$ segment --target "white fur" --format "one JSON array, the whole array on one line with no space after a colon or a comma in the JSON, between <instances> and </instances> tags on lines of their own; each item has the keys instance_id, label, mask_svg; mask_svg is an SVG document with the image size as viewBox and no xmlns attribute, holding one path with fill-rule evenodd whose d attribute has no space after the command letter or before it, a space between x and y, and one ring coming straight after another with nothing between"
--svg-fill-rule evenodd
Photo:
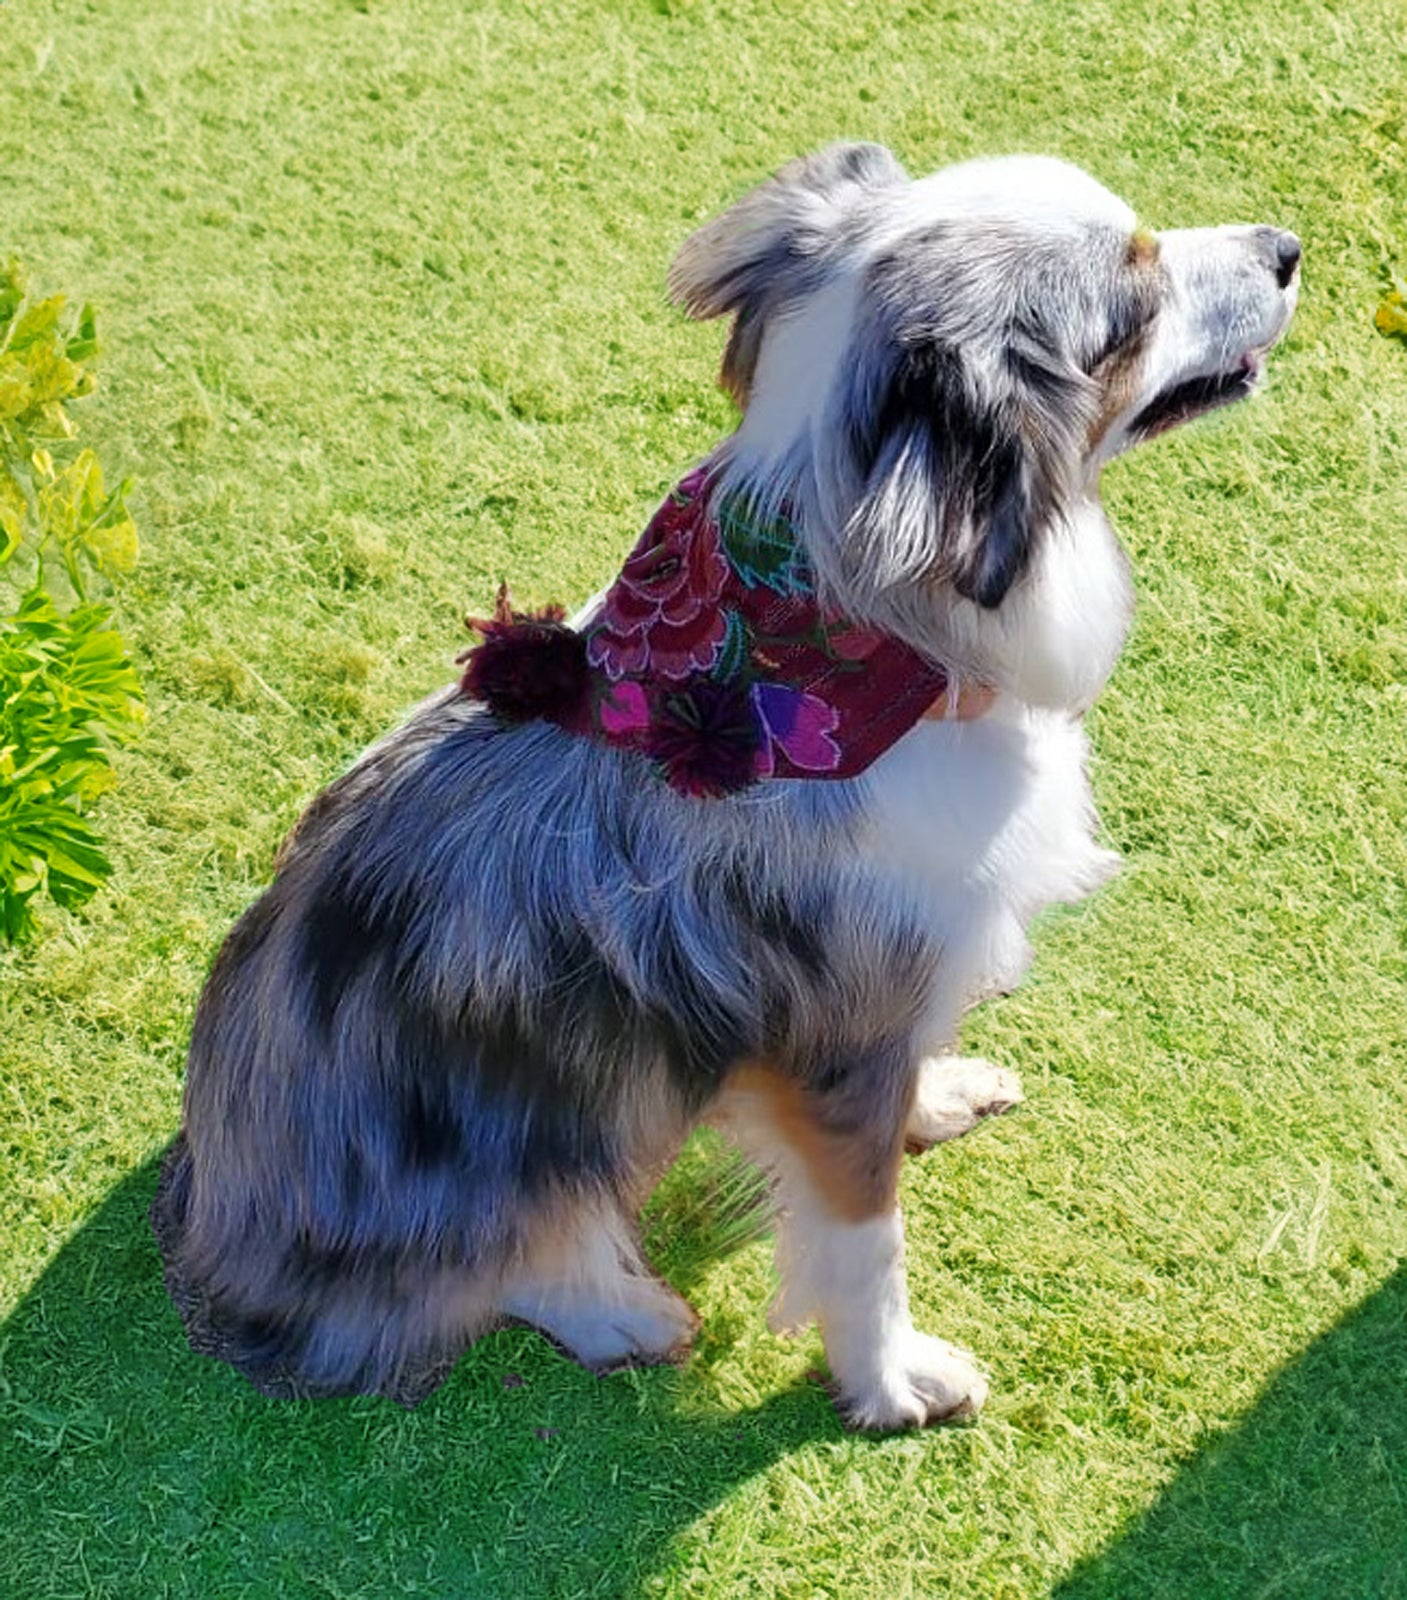
<instances>
[{"instance_id":1,"label":"white fur","mask_svg":"<svg viewBox=\"0 0 1407 1600\"><path fill-rule=\"evenodd\" d=\"M855 1427L884 1430L976 1416L986 1398L988 1386L969 1355L946 1342L917 1332L910 1316L904 1268L903 1220L897 1207L885 1216L854 1224L835 1222L822 1211L792 1212L783 1224L796 1238L790 1269L793 1284L809 1299L823 1333L828 1361L847 1416Z\"/></svg>"},{"instance_id":2,"label":"white fur","mask_svg":"<svg viewBox=\"0 0 1407 1600\"><path fill-rule=\"evenodd\" d=\"M830 1200L791 1143L773 1126L766 1099L736 1087L726 1091L710 1117L774 1178L777 1194L777 1262L781 1286L768 1318L775 1332L793 1332L813 1320L820 1326L840 1408L854 1427L884 1431L976 1416L985 1400L988 1386L967 1352L916 1331L911 1320L904 1268L903 1220L898 1207L860 1222L837 1218Z\"/></svg>"},{"instance_id":3,"label":"white fur","mask_svg":"<svg viewBox=\"0 0 1407 1600\"><path fill-rule=\"evenodd\" d=\"M1094 812L1084 768L1087 743L1081 723L1065 714L1032 709L1001 698L986 716L971 722L922 722L872 768L865 850L876 868L890 877L893 894L919 906L945 956L925 1031L931 1049L950 1045L964 1010L983 997L1013 989L1029 965L1030 947L1025 928L1031 917L1048 904L1081 899L1114 874L1118 857L1094 842Z\"/></svg>"},{"instance_id":4,"label":"white fur","mask_svg":"<svg viewBox=\"0 0 1407 1600\"><path fill-rule=\"evenodd\" d=\"M815 436L848 346L848 334L855 318L858 260L793 311L782 315L768 331L747 411L730 444L737 460L755 470L761 464L783 460L798 438Z\"/></svg>"},{"instance_id":5,"label":"white fur","mask_svg":"<svg viewBox=\"0 0 1407 1600\"><path fill-rule=\"evenodd\" d=\"M604 1201L575 1211L564 1234L549 1235L550 1257L520 1268L500 1288L496 1308L497 1314L528 1322L549 1334L585 1366L600 1372L635 1363L667 1360L689 1349L699 1321L685 1300L654 1275L643 1260L634 1231L620 1212Z\"/></svg>"},{"instance_id":6,"label":"white fur","mask_svg":"<svg viewBox=\"0 0 1407 1600\"><path fill-rule=\"evenodd\" d=\"M981 676L998 683L1027 706L1053 709L1064 714L1084 712L1094 702L1117 662L1131 618L1133 597L1127 562L1097 498L1084 500L1065 521L1052 528L1037 553L1028 581L1015 587L1001 606L991 612L957 595L945 596L943 625L953 658Z\"/></svg>"},{"instance_id":7,"label":"white fur","mask_svg":"<svg viewBox=\"0 0 1407 1600\"><path fill-rule=\"evenodd\" d=\"M906 1128L906 1141L910 1147L923 1149L964 1136L988 1117L1004 1113L1024 1099L1017 1075L984 1059L949 1056L930 1056L919 1062L915 1097Z\"/></svg>"}]
</instances>

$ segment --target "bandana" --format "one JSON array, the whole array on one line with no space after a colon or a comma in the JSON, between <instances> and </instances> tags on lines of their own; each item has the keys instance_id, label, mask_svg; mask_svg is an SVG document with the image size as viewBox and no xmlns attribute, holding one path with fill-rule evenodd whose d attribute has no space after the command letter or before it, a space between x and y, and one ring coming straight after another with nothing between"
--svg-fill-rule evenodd
<instances>
[{"instance_id":1,"label":"bandana","mask_svg":"<svg viewBox=\"0 0 1407 1600\"><path fill-rule=\"evenodd\" d=\"M712 495L706 467L684 477L655 514L600 606L579 633L565 627L559 607L535 617L511 613L502 589L495 618L472 623L486 641L465 656L464 693L485 701L504 721L546 719L574 734L642 753L674 789L690 795L718 796L770 778L844 779L859 775L925 716L981 714L988 691L968 685L961 702L946 669L892 636L855 622L817 599L815 579L788 513L761 521L744 497Z\"/></svg>"}]
</instances>

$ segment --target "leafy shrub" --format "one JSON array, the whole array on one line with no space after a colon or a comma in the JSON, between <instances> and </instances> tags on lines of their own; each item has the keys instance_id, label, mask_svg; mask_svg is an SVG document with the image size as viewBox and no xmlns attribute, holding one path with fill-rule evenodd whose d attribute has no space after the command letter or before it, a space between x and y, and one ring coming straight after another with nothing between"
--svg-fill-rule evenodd
<instances>
[{"instance_id":1,"label":"leafy shrub","mask_svg":"<svg viewBox=\"0 0 1407 1600\"><path fill-rule=\"evenodd\" d=\"M90 585L118 579L136 564L138 535L126 503L130 479L108 493L95 453L86 448L61 461L77 434L66 404L92 393L97 381L86 365L98 351L92 308L66 318L62 296L29 303L20 270L13 262L0 273L0 938L14 943L34 936L33 898L43 890L61 907L81 906L112 872L87 809L115 781L102 729L123 735L141 722L142 690L107 604L90 595Z\"/></svg>"},{"instance_id":2,"label":"leafy shrub","mask_svg":"<svg viewBox=\"0 0 1407 1600\"><path fill-rule=\"evenodd\" d=\"M1407 280L1394 277L1390 288L1382 297L1375 313L1374 322L1378 330L1386 336L1394 336L1407 340Z\"/></svg>"}]
</instances>

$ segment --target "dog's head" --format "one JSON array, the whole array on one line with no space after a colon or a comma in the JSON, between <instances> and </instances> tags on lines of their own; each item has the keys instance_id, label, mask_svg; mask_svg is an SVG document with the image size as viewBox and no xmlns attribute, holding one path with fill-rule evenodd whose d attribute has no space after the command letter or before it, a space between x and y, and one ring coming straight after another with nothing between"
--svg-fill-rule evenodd
<instances>
[{"instance_id":1,"label":"dog's head","mask_svg":"<svg viewBox=\"0 0 1407 1600\"><path fill-rule=\"evenodd\" d=\"M722 378L746 412L728 454L731 470L762 497L791 498L812 513L812 551L825 581L872 615L887 596L916 587L983 612L996 611L1038 562L1045 537L1094 499L1098 469L1110 456L1150 435L1251 392L1267 349L1284 333L1297 294L1299 246L1293 235L1265 225L1155 233L1139 227L1130 208L1079 169L1050 158L1019 157L971 162L913 182L882 146L846 144L794 162L684 243L671 270L671 291L694 317L734 316Z\"/></svg>"}]
</instances>

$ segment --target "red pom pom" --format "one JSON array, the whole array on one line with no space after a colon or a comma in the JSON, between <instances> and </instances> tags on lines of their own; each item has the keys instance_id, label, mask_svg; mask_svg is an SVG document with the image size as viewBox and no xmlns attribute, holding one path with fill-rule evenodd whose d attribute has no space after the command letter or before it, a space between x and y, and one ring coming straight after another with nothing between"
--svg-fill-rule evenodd
<instances>
[{"instance_id":1,"label":"red pom pom","mask_svg":"<svg viewBox=\"0 0 1407 1600\"><path fill-rule=\"evenodd\" d=\"M537 617L511 612L506 585L500 588L493 619L471 621L469 625L485 635L484 642L460 658L467 666L460 686L464 695L483 701L501 719L515 723L540 718L570 718L577 710L586 692L589 676L585 640L562 622L563 609L551 606Z\"/></svg>"},{"instance_id":2,"label":"red pom pom","mask_svg":"<svg viewBox=\"0 0 1407 1600\"><path fill-rule=\"evenodd\" d=\"M664 701L650 730L646 751L661 764L667 782L681 792L698 797L717 797L738 791L756 780L756 755L759 743L759 728L746 685L736 681L721 682L700 678Z\"/></svg>"}]
</instances>

